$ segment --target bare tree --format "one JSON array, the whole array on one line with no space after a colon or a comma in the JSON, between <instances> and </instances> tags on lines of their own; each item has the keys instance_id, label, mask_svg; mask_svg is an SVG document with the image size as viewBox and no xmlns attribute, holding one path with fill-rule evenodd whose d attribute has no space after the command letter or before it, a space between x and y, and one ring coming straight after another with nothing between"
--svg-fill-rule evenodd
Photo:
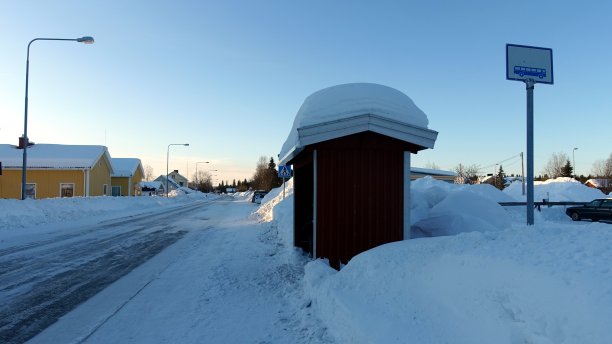
<instances>
[{"instance_id":1,"label":"bare tree","mask_svg":"<svg viewBox=\"0 0 612 344\"><path fill-rule=\"evenodd\" d=\"M559 177L563 175L565 165L569 158L567 154L560 152L562 153L553 153L543 171L543 173L551 178L555 178Z\"/></svg>"},{"instance_id":2,"label":"bare tree","mask_svg":"<svg viewBox=\"0 0 612 344\"><path fill-rule=\"evenodd\" d=\"M604 178L608 179L612 178L612 153L610 153L610 156L605 160L600 160L596 161L593 163L592 172L593 175L600 178Z\"/></svg>"},{"instance_id":3,"label":"bare tree","mask_svg":"<svg viewBox=\"0 0 612 344\"><path fill-rule=\"evenodd\" d=\"M435 170L440 170L440 168L436 163L432 162L428 162L425 166L425 168Z\"/></svg>"},{"instance_id":4,"label":"bare tree","mask_svg":"<svg viewBox=\"0 0 612 344\"><path fill-rule=\"evenodd\" d=\"M154 173L153 169L150 165L146 164L144 168L144 177L145 181L152 181L154 178Z\"/></svg>"},{"instance_id":5,"label":"bare tree","mask_svg":"<svg viewBox=\"0 0 612 344\"><path fill-rule=\"evenodd\" d=\"M472 165L467 166L460 163L454 169L457 175L455 179L455 184L470 184L477 180L478 174L478 169L477 165L472 164Z\"/></svg>"},{"instance_id":6,"label":"bare tree","mask_svg":"<svg viewBox=\"0 0 612 344\"><path fill-rule=\"evenodd\" d=\"M258 160L253 178L253 184L254 189L259 189L263 190L267 188L266 181L268 162L266 156L261 156Z\"/></svg>"}]
</instances>

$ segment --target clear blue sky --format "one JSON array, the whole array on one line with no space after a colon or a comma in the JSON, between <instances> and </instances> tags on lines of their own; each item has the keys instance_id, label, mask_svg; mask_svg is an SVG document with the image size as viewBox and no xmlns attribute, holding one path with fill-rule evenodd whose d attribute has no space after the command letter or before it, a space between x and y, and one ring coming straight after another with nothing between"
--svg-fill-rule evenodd
<instances>
[{"instance_id":1,"label":"clear blue sky","mask_svg":"<svg viewBox=\"0 0 612 344\"><path fill-rule=\"evenodd\" d=\"M407 94L429 116L430 128L439 132L435 148L415 155L413 165L422 167L434 163L443 169L453 169L458 163L478 165L492 173L494 164L525 151L525 86L519 82L505 80L505 43L512 43L553 48L555 85L535 85L535 171L538 175L552 153L564 152L572 159L572 148L578 147L575 156L578 174L589 174L594 161L607 158L612 151L612 92L609 83L612 73L610 2L506 1L494 4L490 1L313 1L4 1L0 3L0 143L16 143L23 130L26 45L32 38L94 36L97 42L91 46L72 42L35 42L31 47L28 137L39 143L88 144L108 145L112 157L139 157L159 174L165 173L167 144L189 142L191 147L171 147L170 168L192 176L197 161L210 161L220 180L251 178L259 156L276 156L289 132L296 113L306 96L324 87L351 82L371 82L391 86ZM507 173L519 173L521 161L515 158L502 164Z\"/></svg>"}]
</instances>

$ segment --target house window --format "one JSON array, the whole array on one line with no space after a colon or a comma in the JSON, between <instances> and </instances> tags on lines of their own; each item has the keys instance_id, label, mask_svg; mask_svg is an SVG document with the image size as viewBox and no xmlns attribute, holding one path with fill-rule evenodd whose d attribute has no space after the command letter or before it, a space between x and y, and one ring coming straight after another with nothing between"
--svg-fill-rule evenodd
<instances>
[{"instance_id":1,"label":"house window","mask_svg":"<svg viewBox=\"0 0 612 344\"><path fill-rule=\"evenodd\" d=\"M101 194L106 195L107 195L108 190L108 186L107 184L103 184L103 193Z\"/></svg>"},{"instance_id":2,"label":"house window","mask_svg":"<svg viewBox=\"0 0 612 344\"><path fill-rule=\"evenodd\" d=\"M112 196L121 196L121 186L113 186L111 187L112 189Z\"/></svg>"},{"instance_id":3,"label":"house window","mask_svg":"<svg viewBox=\"0 0 612 344\"><path fill-rule=\"evenodd\" d=\"M36 198L36 184L34 183L26 183L25 194L25 198L37 199Z\"/></svg>"},{"instance_id":4,"label":"house window","mask_svg":"<svg viewBox=\"0 0 612 344\"><path fill-rule=\"evenodd\" d=\"M61 183L60 186L60 197L73 197L74 195L74 183Z\"/></svg>"}]
</instances>

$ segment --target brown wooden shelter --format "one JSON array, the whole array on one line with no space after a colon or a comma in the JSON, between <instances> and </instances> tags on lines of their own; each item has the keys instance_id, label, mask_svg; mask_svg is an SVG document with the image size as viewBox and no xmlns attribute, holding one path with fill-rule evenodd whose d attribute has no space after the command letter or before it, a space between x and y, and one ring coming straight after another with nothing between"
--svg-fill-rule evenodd
<instances>
[{"instance_id":1,"label":"brown wooden shelter","mask_svg":"<svg viewBox=\"0 0 612 344\"><path fill-rule=\"evenodd\" d=\"M373 111L364 111L344 118L297 128L299 145L291 148L281 159L281 164L294 165L294 245L301 248L316 258L328 258L332 267L338 268L359 253L382 244L407 239L410 227L410 155L426 148L432 148L438 135L435 131L405 123L378 114Z\"/></svg>"}]
</instances>

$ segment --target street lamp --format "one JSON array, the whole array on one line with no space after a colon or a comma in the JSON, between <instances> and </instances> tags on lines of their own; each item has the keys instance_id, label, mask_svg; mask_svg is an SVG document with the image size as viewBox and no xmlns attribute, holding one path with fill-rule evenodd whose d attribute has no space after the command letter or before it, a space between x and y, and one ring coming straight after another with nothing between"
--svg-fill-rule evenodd
<instances>
[{"instance_id":1,"label":"street lamp","mask_svg":"<svg viewBox=\"0 0 612 344\"><path fill-rule=\"evenodd\" d=\"M201 162L196 162L196 185L198 182L198 164L203 163L209 163L208 161L205 161Z\"/></svg>"},{"instance_id":2,"label":"street lamp","mask_svg":"<svg viewBox=\"0 0 612 344\"><path fill-rule=\"evenodd\" d=\"M188 142L183 144L169 144L167 148L167 164L166 183L166 197L168 197L168 179L169 159L169 152L170 146L176 146L174 145L181 146L189 146Z\"/></svg>"},{"instance_id":3,"label":"street lamp","mask_svg":"<svg viewBox=\"0 0 612 344\"><path fill-rule=\"evenodd\" d=\"M85 36L78 38L73 39L57 38L36 38L30 41L27 47L26 72L25 95L24 125L23 144L23 154L22 177L22 195L21 199L24 200L26 197L26 177L27 155L27 149L29 141L27 135L28 111L28 94L29 72L29 57L30 47L32 43L39 40L58 41L74 41L83 43L88 44L94 44L94 38L89 36Z\"/></svg>"},{"instance_id":4,"label":"street lamp","mask_svg":"<svg viewBox=\"0 0 612 344\"><path fill-rule=\"evenodd\" d=\"M575 160L575 156L574 152L579 148L575 147L574 147L572 152L573 160L573 166L574 178L576 178L576 169Z\"/></svg>"}]
</instances>

